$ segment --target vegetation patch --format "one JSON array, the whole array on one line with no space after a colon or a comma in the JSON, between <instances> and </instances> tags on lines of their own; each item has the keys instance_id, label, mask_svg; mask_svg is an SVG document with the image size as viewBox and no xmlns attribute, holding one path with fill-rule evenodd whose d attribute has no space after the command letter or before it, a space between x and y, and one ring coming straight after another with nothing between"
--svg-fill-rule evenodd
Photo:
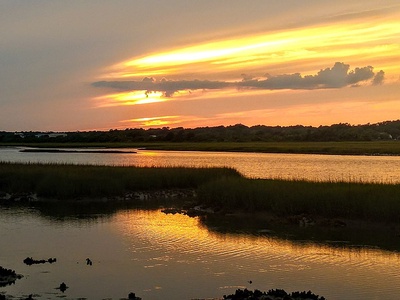
<instances>
[{"instance_id":1,"label":"vegetation patch","mask_svg":"<svg viewBox=\"0 0 400 300\"><path fill-rule=\"evenodd\" d=\"M240 210L250 212L268 211L275 215L280 216L312 215L333 218L360 219L369 221L388 222L400 222L400 216L400 185L390 184L347 182L313 182L301 180L255 179L225 177L205 183L198 190L198 196L201 202L208 206L219 207L229 210Z\"/></svg>"},{"instance_id":2,"label":"vegetation patch","mask_svg":"<svg viewBox=\"0 0 400 300\"><path fill-rule=\"evenodd\" d=\"M267 212L277 216L302 216L297 221L302 222L306 225L313 223L308 216L317 216L327 218L341 218L380 222L400 223L400 185L394 184L350 182L314 182L302 180L252 179L242 177L238 172L230 168L147 167L92 166L88 165L42 164L0 163L0 194L36 193L35 198L29 194L23 197L36 200L36 196L42 198L75 200L84 197L96 199L119 197L129 194L128 200L140 199L145 200L152 195L157 195L164 190L185 189L196 192L197 204L216 212L240 211L245 212ZM145 193L135 193L135 191L154 191ZM201 213L207 213L211 210L202 210ZM4 196L0 199L5 199L11 196Z\"/></svg>"},{"instance_id":3,"label":"vegetation patch","mask_svg":"<svg viewBox=\"0 0 400 300\"><path fill-rule=\"evenodd\" d=\"M73 199L79 197L99 197L120 196L130 191L184 189L188 188L196 189L201 185L211 180L226 177L240 177L239 173L233 169L227 168L196 168L174 167L137 167L103 166L56 164L34 164L8 163L2 162L0 166L0 191L10 193L36 193L38 197L61 199Z\"/></svg>"}]
</instances>

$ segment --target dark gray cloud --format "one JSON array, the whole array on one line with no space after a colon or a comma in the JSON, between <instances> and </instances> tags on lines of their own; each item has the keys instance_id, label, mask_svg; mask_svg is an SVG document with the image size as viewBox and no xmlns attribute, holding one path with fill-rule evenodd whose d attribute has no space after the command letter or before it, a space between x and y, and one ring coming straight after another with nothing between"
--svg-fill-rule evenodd
<instances>
[{"instance_id":1,"label":"dark gray cloud","mask_svg":"<svg viewBox=\"0 0 400 300\"><path fill-rule=\"evenodd\" d=\"M164 78L160 81L151 80L148 78L143 79L145 80L139 81L101 81L91 84L96 87L103 87L115 89L123 91L145 90L148 92L154 92L156 91L163 92L166 97L170 97L176 92L180 90L201 90L220 89L225 88L232 85L231 83L218 81L196 80L188 81L184 80L178 81L171 80L167 80Z\"/></svg>"},{"instance_id":2,"label":"dark gray cloud","mask_svg":"<svg viewBox=\"0 0 400 300\"><path fill-rule=\"evenodd\" d=\"M176 92L180 90L206 90L221 89L229 87L244 89L266 89L270 90L281 89L316 89L339 88L350 86L356 86L363 82L371 81L373 85L381 84L384 79L384 73L382 70L374 74L372 66L360 67L350 71L350 66L341 62L336 62L333 67L322 69L316 74L303 76L299 73L278 75L274 76L269 74L266 75L265 79L255 79L251 76L246 74L242 74L243 80L238 82L232 82L197 80L188 81L184 80L168 80L164 78L158 81L151 77L146 77L141 81L101 81L91 84L96 87L103 87L115 89L123 91L144 90L148 92L158 91L163 92L165 96L170 97Z\"/></svg>"},{"instance_id":3,"label":"dark gray cloud","mask_svg":"<svg viewBox=\"0 0 400 300\"><path fill-rule=\"evenodd\" d=\"M246 87L251 87L263 89L315 89L338 88L353 85L373 79L374 77L373 67L370 66L359 68L349 71L350 65L339 62L336 62L332 68L326 68L321 70L315 75L307 75L303 77L300 73L278 75L274 76L268 75L265 80L253 80L242 82L239 86Z\"/></svg>"},{"instance_id":4,"label":"dark gray cloud","mask_svg":"<svg viewBox=\"0 0 400 300\"><path fill-rule=\"evenodd\" d=\"M384 79L385 72L383 70L379 70L381 71L377 72L374 78L372 83L374 84L372 85L381 85L383 83Z\"/></svg>"}]
</instances>

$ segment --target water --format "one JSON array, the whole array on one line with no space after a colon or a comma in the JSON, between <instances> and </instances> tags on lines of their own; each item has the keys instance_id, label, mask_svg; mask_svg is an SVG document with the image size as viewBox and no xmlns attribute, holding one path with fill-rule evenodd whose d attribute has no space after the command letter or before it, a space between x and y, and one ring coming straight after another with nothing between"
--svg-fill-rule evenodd
<instances>
[{"instance_id":1,"label":"water","mask_svg":"<svg viewBox=\"0 0 400 300\"><path fill-rule=\"evenodd\" d=\"M14 285L0 288L0 293L22 298L34 293L34 299L121 299L134 292L145 300L160 299L185 300L201 298L217 298L241 288L266 290L280 288L287 291L310 290L331 300L397 299L400 294L400 239L394 230L378 229L366 232L347 229L305 228L285 228L253 219L215 218L201 219L178 215L165 215L158 209L145 209L96 203L82 206L76 204L29 207L0 207L0 266L14 269L25 276ZM400 157L338 156L281 154L190 152L139 150L137 154L73 153L33 153L19 152L20 148L0 148L0 161L62 163L139 166L226 166L235 168L246 176L256 178L274 178L387 182L400 183ZM28 256L37 259L57 258L57 263L26 266L22 260ZM65 293L55 288L64 281L69 287ZM84 260L90 257L94 266L87 266Z\"/></svg>"},{"instance_id":2,"label":"water","mask_svg":"<svg viewBox=\"0 0 400 300\"><path fill-rule=\"evenodd\" d=\"M20 148L0 148L0 161L25 162L47 162L85 164L117 165L134 166L178 166L201 167L217 166L222 167L226 166L234 168L247 177L256 178L304 179L322 181L330 181L334 180L347 181L380 182L400 183L400 156L355 156L287 154L247 153L212 152L153 151L145 150L137 150L137 154L83 153L39 153L19 152ZM127 151L136 149L125 149Z\"/></svg>"},{"instance_id":3,"label":"water","mask_svg":"<svg viewBox=\"0 0 400 300\"><path fill-rule=\"evenodd\" d=\"M396 299L400 292L400 256L398 252L371 247L352 246L352 240L346 241L346 246L331 246L327 240L332 238L329 233L321 241L301 240L301 234L292 231L290 240L274 233L266 224L260 225L256 231L240 231L219 227L228 222L224 220L219 224L207 225L198 218L192 218L182 215L166 215L159 210L127 208L104 212L99 207L65 209L52 212L51 208L3 208L0 212L0 234L2 238L0 257L0 266L12 268L25 276L13 285L0 288L0 292L23 298L33 293L39 299L55 299L59 298L74 299L123 299L132 291L145 300L168 299L185 300L201 298L215 298L232 293L238 288L268 290L274 288L282 288L289 292L299 290L310 290L331 300L340 299ZM27 255L37 259L56 257L57 263L27 266L22 261ZM69 287L65 293L56 289L62 281ZM88 256L93 262L93 266L87 266L85 260Z\"/></svg>"}]
</instances>

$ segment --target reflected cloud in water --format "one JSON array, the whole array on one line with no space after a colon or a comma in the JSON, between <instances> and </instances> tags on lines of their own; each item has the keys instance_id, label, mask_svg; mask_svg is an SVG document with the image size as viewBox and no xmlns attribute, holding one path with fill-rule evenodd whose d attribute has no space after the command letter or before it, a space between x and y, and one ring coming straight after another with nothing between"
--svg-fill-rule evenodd
<instances>
[{"instance_id":1,"label":"reflected cloud in water","mask_svg":"<svg viewBox=\"0 0 400 300\"><path fill-rule=\"evenodd\" d=\"M132 290L143 299L178 299L213 298L234 292L236 288L247 288L265 290L279 287L289 291L310 290L329 299L371 299L400 294L398 269L400 265L399 247L394 251L383 250L376 247L363 247L355 237L360 233L349 234L343 229L333 231L324 229L325 233L307 228L286 228L265 223L256 218L242 219L217 217L204 219L194 218L179 214L165 214L158 209L147 209L132 206L93 202L82 205L75 204L45 205L33 208L19 207L0 210L0 233L9 242L3 245L0 260L7 263L28 278L7 289L8 294L23 295L27 291L41 295L49 293L49 286L42 283L50 280L55 286L64 281L71 287L66 291L68 298L119 299ZM22 259L28 256L39 257L57 257L57 263L29 268L22 263ZM93 261L93 266L87 268L85 260L89 256Z\"/></svg>"},{"instance_id":2,"label":"reflected cloud in water","mask_svg":"<svg viewBox=\"0 0 400 300\"><path fill-rule=\"evenodd\" d=\"M349 243L330 247L329 242L319 243L308 240L283 239L278 237L259 234L217 232L199 224L199 219L177 214L173 215L165 215L159 211L145 212L141 211L135 212L128 211L116 215L119 233L125 236L133 249L138 241L148 244L146 250L158 253L158 259L162 261L151 265L163 272L183 264L194 269L198 276L210 277L220 284L218 288L223 289L227 282L236 277L232 284L240 282L246 286L245 278L251 278L256 288L267 289L277 285L289 289L316 288L321 295L328 295L332 299L339 299L338 296L344 296L348 293L358 294L363 293L377 293L376 287L366 288L369 282L374 282L382 289L391 289L400 278L397 271L400 261L400 255L396 252L391 252L371 247L362 247ZM339 283L344 285L343 290L339 292L333 286ZM347 280L343 282L343 275Z\"/></svg>"}]
</instances>

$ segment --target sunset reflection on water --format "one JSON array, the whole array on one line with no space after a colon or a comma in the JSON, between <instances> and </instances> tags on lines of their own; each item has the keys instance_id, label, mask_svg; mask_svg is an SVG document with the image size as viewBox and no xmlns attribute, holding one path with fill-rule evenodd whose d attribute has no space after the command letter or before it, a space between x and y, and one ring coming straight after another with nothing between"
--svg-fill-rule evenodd
<instances>
[{"instance_id":1,"label":"sunset reflection on water","mask_svg":"<svg viewBox=\"0 0 400 300\"><path fill-rule=\"evenodd\" d=\"M160 210L122 209L89 219L73 215L61 219L45 210L39 212L34 209L15 208L0 210L0 234L7 243L2 244L0 255L0 265L17 270L24 278L4 288L8 295L23 298L30 293L44 297L66 297L70 299L121 299L132 291L145 300L164 299L184 300L221 298L225 294L231 294L238 288L266 290L281 288L288 292L309 290L330 300L343 299L359 300L370 299L396 299L391 296L400 294L399 277L400 256L398 251L387 251L372 247L352 246L350 242L322 243L312 239L296 241L293 235L282 238L273 235L266 224L260 224L260 231L250 232L239 232L227 229L226 219L221 220L222 228L217 225L209 227L200 219L178 214L164 214ZM33 266L26 266L22 260L29 255L36 259L56 257L58 263ZM64 281L70 288L63 294L54 288ZM93 266L87 266L85 260L88 256L93 262Z\"/></svg>"},{"instance_id":2,"label":"sunset reflection on water","mask_svg":"<svg viewBox=\"0 0 400 300\"><path fill-rule=\"evenodd\" d=\"M202 278L207 281L208 288L218 294L218 290L223 294L239 287L257 288L263 290L274 288L283 288L289 291L310 289L330 299L346 299L346 295L356 295L351 299L365 299L365 293L378 294L386 290L390 291L399 281L400 255L396 252L389 252L373 248L353 247L336 247L310 242L295 242L264 235L236 234L224 234L209 230L199 225L199 219L178 214L166 215L159 211L127 211L116 215L117 230L123 235L131 250L132 260L141 257L144 263L144 269L158 269L159 280L156 286L165 288L165 277L176 276L174 280L183 281L188 278ZM251 279L254 284L250 287L247 281ZM183 288L191 289L195 283ZM336 288L340 283L341 289ZM175 273L179 269L182 273Z\"/></svg>"}]
</instances>

